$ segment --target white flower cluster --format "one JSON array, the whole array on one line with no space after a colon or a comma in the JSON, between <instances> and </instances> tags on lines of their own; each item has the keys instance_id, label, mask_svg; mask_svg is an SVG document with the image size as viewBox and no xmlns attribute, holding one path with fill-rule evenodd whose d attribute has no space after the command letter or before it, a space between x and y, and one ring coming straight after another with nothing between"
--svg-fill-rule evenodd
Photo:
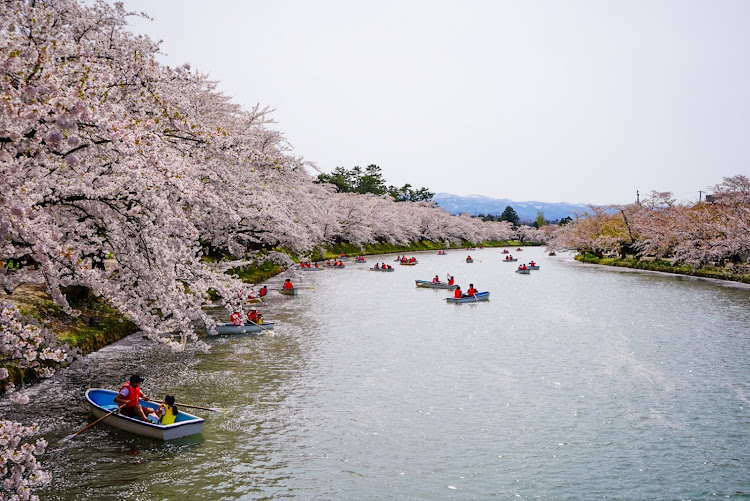
<instances>
[{"instance_id":1,"label":"white flower cluster","mask_svg":"<svg viewBox=\"0 0 750 501\"><path fill-rule=\"evenodd\" d=\"M38 500L38 497L32 494L32 489L49 483L51 479L50 475L41 469L36 457L44 453L47 443L44 439L39 439L33 443L23 443L24 439L34 435L38 432L36 426L25 426L15 422L0 419L0 499L24 501L29 500Z\"/></svg>"},{"instance_id":2,"label":"white flower cluster","mask_svg":"<svg viewBox=\"0 0 750 501\"><path fill-rule=\"evenodd\" d=\"M32 369L38 377L50 377L54 372L54 368L69 361L70 355L68 350L64 347L58 347L58 342L55 336L46 329L37 325L33 319L24 318L13 304L4 300L0 300L0 362L11 363L23 369ZM0 367L0 381L8 377L8 370ZM8 385L5 389L7 393L12 393L14 385Z\"/></svg>"}]
</instances>

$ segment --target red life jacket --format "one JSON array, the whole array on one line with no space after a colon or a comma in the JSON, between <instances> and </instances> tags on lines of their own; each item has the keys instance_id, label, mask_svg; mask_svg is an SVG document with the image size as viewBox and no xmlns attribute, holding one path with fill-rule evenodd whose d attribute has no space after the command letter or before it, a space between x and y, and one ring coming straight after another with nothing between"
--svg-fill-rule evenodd
<instances>
[{"instance_id":1,"label":"red life jacket","mask_svg":"<svg viewBox=\"0 0 750 501\"><path fill-rule=\"evenodd\" d=\"M453 285L454 283L454 279L455 278L451 277L448 282L449 285Z\"/></svg>"},{"instance_id":2,"label":"red life jacket","mask_svg":"<svg viewBox=\"0 0 750 501\"><path fill-rule=\"evenodd\" d=\"M462 293L461 293L460 289L456 289L454 293L454 297L456 298L460 298L462 297Z\"/></svg>"},{"instance_id":3,"label":"red life jacket","mask_svg":"<svg viewBox=\"0 0 750 501\"><path fill-rule=\"evenodd\" d=\"M293 289L293 284L290 282L285 282L285 286L284 284L285 289L290 290L288 289Z\"/></svg>"},{"instance_id":4,"label":"red life jacket","mask_svg":"<svg viewBox=\"0 0 750 501\"><path fill-rule=\"evenodd\" d=\"M128 381L122 385L120 392L125 388L129 389L129 393L127 397L128 401L125 405L125 407L134 407L139 405L139 400L142 394L139 388L133 387Z\"/></svg>"},{"instance_id":5,"label":"red life jacket","mask_svg":"<svg viewBox=\"0 0 750 501\"><path fill-rule=\"evenodd\" d=\"M259 290L259 296L262 297L266 295L267 293L267 289L263 288Z\"/></svg>"}]
</instances>

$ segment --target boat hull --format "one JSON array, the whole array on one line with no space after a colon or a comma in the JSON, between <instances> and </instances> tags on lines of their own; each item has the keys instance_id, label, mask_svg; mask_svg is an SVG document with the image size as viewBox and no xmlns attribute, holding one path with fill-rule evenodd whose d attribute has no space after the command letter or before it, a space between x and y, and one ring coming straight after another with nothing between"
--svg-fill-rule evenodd
<instances>
[{"instance_id":1,"label":"boat hull","mask_svg":"<svg viewBox=\"0 0 750 501\"><path fill-rule=\"evenodd\" d=\"M383 272L392 272L396 269L392 268L385 268L387 269L379 268L369 268L370 271Z\"/></svg>"},{"instance_id":2,"label":"boat hull","mask_svg":"<svg viewBox=\"0 0 750 501\"><path fill-rule=\"evenodd\" d=\"M515 270L516 273L521 274L530 274L530 270L528 269L523 270L523 269L521 270Z\"/></svg>"},{"instance_id":3,"label":"boat hull","mask_svg":"<svg viewBox=\"0 0 750 501\"><path fill-rule=\"evenodd\" d=\"M271 330L274 328L274 322L267 322L259 325L255 324L246 324L240 325L228 324L216 325L215 328L218 335L256 334Z\"/></svg>"},{"instance_id":4,"label":"boat hull","mask_svg":"<svg viewBox=\"0 0 750 501\"><path fill-rule=\"evenodd\" d=\"M504 259L503 262L515 262L519 260L516 258L512 259Z\"/></svg>"},{"instance_id":5,"label":"boat hull","mask_svg":"<svg viewBox=\"0 0 750 501\"><path fill-rule=\"evenodd\" d=\"M133 418L116 413L105 418L103 422L113 427L142 436L167 441L201 433L204 422L203 419L180 410L175 423L170 425L161 425L143 421L138 418ZM85 391L85 398L93 414L97 419L106 415L118 406L113 402L117 392L103 389L93 388ZM141 406L157 409L159 405L152 402L141 401Z\"/></svg>"},{"instance_id":6,"label":"boat hull","mask_svg":"<svg viewBox=\"0 0 750 501\"><path fill-rule=\"evenodd\" d=\"M459 298L445 298L448 303L471 303L481 301L488 301L490 293L488 292L479 292L474 296L470 296Z\"/></svg>"},{"instance_id":7,"label":"boat hull","mask_svg":"<svg viewBox=\"0 0 750 501\"><path fill-rule=\"evenodd\" d=\"M434 283L430 281L419 280L415 280L415 282L417 287L426 288L438 289L455 290L459 285L450 285L446 283Z\"/></svg>"},{"instance_id":8,"label":"boat hull","mask_svg":"<svg viewBox=\"0 0 750 501\"><path fill-rule=\"evenodd\" d=\"M466 263L473 263L473 259L466 259Z\"/></svg>"},{"instance_id":9,"label":"boat hull","mask_svg":"<svg viewBox=\"0 0 750 501\"><path fill-rule=\"evenodd\" d=\"M297 288L293 288L291 289L282 289L278 291L280 294L290 296L294 296L298 295L298 290Z\"/></svg>"},{"instance_id":10,"label":"boat hull","mask_svg":"<svg viewBox=\"0 0 750 501\"><path fill-rule=\"evenodd\" d=\"M528 269L531 270L539 270L539 265L535 265L531 266L532 265L528 266Z\"/></svg>"}]
</instances>

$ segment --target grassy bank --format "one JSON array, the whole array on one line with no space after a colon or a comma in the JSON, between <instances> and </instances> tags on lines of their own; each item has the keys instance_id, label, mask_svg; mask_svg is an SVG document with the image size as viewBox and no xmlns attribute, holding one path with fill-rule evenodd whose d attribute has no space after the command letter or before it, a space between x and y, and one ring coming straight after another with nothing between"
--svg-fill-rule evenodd
<instances>
[{"instance_id":1,"label":"grassy bank","mask_svg":"<svg viewBox=\"0 0 750 501\"><path fill-rule=\"evenodd\" d=\"M599 258L590 254L575 256L576 260L587 263L663 272L668 273L732 281L750 284L750 266L731 264L727 266L708 266L696 267L681 263L674 263L659 259L615 258Z\"/></svg>"},{"instance_id":2,"label":"grassy bank","mask_svg":"<svg viewBox=\"0 0 750 501\"><path fill-rule=\"evenodd\" d=\"M56 334L59 340L72 348L80 349L83 354L87 354L137 331L135 324L126 320L114 309L110 307L101 299L92 295L70 295L68 299L72 307L80 312L79 316L74 317L67 314L50 299L43 286L25 286L18 289L13 295L4 297L15 303L21 313L35 318L43 325Z\"/></svg>"},{"instance_id":3,"label":"grassy bank","mask_svg":"<svg viewBox=\"0 0 750 501\"><path fill-rule=\"evenodd\" d=\"M69 298L70 304L81 313L78 317L69 315L53 302L42 285L24 285L15 290L12 295L3 294L2 298L15 304L21 314L35 318L38 322L56 335L59 341L85 354L95 351L137 331L137 326L131 322L124 319L118 312L107 305L99 298L88 295ZM0 382L0 394L9 382L17 386L34 382L38 379L34 371L21 368L10 361L1 365L9 371L9 377Z\"/></svg>"}]
</instances>

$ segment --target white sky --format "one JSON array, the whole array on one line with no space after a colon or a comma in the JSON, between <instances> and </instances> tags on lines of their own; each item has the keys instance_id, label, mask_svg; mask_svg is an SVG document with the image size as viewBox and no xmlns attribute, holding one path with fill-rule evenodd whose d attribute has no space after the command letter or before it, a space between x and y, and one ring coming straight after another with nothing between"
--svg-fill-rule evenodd
<instances>
[{"instance_id":1,"label":"white sky","mask_svg":"<svg viewBox=\"0 0 750 501\"><path fill-rule=\"evenodd\" d=\"M721 182L722 177L750 172L750 0L697 1L683 0L452 1L256 0L123 0L127 9L147 12L154 21L133 18L133 30L163 41L161 62L174 66L185 63L221 82L220 89L248 108L258 103L275 109L273 117L298 154L325 171L378 164L388 184L413 186L461 195L476 194L519 201L590 203L628 203L652 190L671 191L681 200L697 200L700 191Z\"/></svg>"}]
</instances>

